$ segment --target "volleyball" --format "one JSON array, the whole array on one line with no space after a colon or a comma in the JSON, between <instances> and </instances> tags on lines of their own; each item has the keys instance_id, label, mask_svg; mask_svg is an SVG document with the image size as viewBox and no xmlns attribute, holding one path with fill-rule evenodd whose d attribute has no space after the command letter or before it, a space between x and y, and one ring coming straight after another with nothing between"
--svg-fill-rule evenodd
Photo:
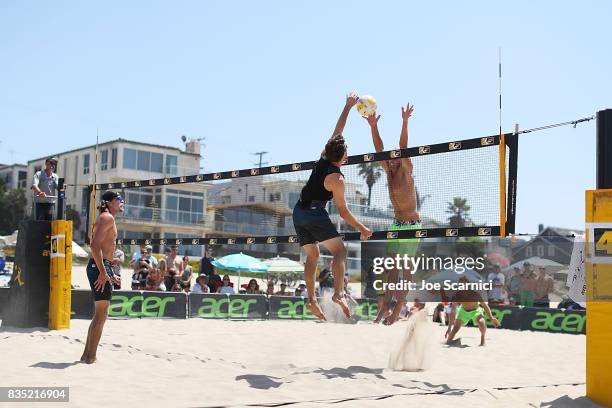
<instances>
[{"instance_id":1,"label":"volleyball","mask_svg":"<svg viewBox=\"0 0 612 408\"><path fill-rule=\"evenodd\" d=\"M360 97L356 105L356 109L363 117L367 117L372 114L376 113L377 105L376 100L372 96L366 95Z\"/></svg>"}]
</instances>

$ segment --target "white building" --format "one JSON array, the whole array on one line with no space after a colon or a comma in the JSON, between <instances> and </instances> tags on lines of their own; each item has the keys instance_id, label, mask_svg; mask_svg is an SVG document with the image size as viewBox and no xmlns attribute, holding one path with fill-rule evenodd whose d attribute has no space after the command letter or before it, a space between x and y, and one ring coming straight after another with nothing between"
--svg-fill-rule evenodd
<instances>
[{"instance_id":1,"label":"white building","mask_svg":"<svg viewBox=\"0 0 612 408\"><path fill-rule=\"evenodd\" d=\"M4 181L6 190L11 190L19 188L26 189L29 187L28 184L29 183L28 179L27 166L22 164L4 165L0 163L0 178Z\"/></svg>"},{"instance_id":2,"label":"white building","mask_svg":"<svg viewBox=\"0 0 612 408\"><path fill-rule=\"evenodd\" d=\"M126 201L124 214L116 220L120 238L152 238L203 237L207 232L204 226L205 212L207 205L207 189L211 186L204 183L194 183L162 187L125 189L121 192ZM185 151L174 147L118 139L99 144L96 171L95 184L200 174L200 143L188 141ZM75 239L83 241L85 237L85 221L87 217L88 185L94 184L94 169L96 146L92 145L70 151L52 154L58 158L57 175L65 179L66 189L66 207L78 211L81 218L80 234L75 234ZM44 167L45 157L28 161L27 172L30 183L34 173ZM183 248L182 253L200 254L202 250L198 247ZM28 194L30 208L32 195Z\"/></svg>"}]
</instances>

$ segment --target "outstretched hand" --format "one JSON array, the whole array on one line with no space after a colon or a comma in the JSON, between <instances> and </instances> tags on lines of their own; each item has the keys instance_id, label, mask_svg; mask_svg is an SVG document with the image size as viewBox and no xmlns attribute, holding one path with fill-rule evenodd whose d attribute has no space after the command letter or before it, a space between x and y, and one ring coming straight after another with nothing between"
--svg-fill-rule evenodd
<instances>
[{"instance_id":1,"label":"outstretched hand","mask_svg":"<svg viewBox=\"0 0 612 408\"><path fill-rule=\"evenodd\" d=\"M401 109L402 111L402 119L405 121L407 121L411 116L414 110L414 105L410 105L410 103L408 103L404 109L403 105Z\"/></svg>"},{"instance_id":2,"label":"outstretched hand","mask_svg":"<svg viewBox=\"0 0 612 408\"><path fill-rule=\"evenodd\" d=\"M371 127L377 126L377 123L381 116L382 115L376 115L376 113L374 113L369 115L365 118Z\"/></svg>"},{"instance_id":3,"label":"outstretched hand","mask_svg":"<svg viewBox=\"0 0 612 408\"><path fill-rule=\"evenodd\" d=\"M352 107L357 104L357 103L359 100L359 96L354 92L349 92L346 97L346 106L348 107Z\"/></svg>"}]
</instances>

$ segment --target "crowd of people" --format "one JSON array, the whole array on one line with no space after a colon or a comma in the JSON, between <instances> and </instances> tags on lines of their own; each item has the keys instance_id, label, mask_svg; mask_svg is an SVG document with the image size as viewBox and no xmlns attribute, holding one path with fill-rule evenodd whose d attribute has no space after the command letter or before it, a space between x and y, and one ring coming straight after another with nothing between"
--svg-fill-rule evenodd
<instances>
[{"instance_id":1,"label":"crowd of people","mask_svg":"<svg viewBox=\"0 0 612 408\"><path fill-rule=\"evenodd\" d=\"M189 256L178 256L178 247L174 245L167 248L164 254L158 259L153 254L153 249L151 245L142 245L139 250L133 253L129 265L132 270L131 290L232 294L257 294L283 296L308 296L305 281L300 281L294 289L290 289L285 281L281 281L277 286L273 281L268 281L266 289L261 288L256 279L250 279L247 284L243 284L240 288L236 288L229 275L218 275L213 256L211 247L207 247L199 265L199 274L195 276ZM321 270L317 290L317 296L322 296L325 291L329 290L333 292L333 277L331 271L331 266L328 262ZM121 276L121 269L125 259L124 253L118 248L112 261L113 271L117 276ZM348 280L345 276L345 286L348 291Z\"/></svg>"},{"instance_id":2,"label":"crowd of people","mask_svg":"<svg viewBox=\"0 0 612 408\"><path fill-rule=\"evenodd\" d=\"M501 271L499 265L494 265L492 271L488 276L488 280L493 283L493 289L489 291L488 298L490 304L500 304L519 305L533 307L549 307L550 303L549 295L554 291L554 281L544 266L535 267L526 261L521 268L517 266L508 274L508 279Z\"/></svg>"}]
</instances>

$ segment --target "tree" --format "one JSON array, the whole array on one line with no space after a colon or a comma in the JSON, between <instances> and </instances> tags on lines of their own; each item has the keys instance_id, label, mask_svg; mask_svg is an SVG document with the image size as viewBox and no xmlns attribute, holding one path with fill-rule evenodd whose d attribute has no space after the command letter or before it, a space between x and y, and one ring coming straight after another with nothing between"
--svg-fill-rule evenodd
<instances>
[{"instance_id":1,"label":"tree","mask_svg":"<svg viewBox=\"0 0 612 408\"><path fill-rule=\"evenodd\" d=\"M371 162L369 163L361 163L359 166L359 175L363 177L365 181L368 188L368 194L367 205L369 209L371 205L371 195L374 184L379 180L382 175L382 170L379 162Z\"/></svg>"},{"instance_id":2,"label":"tree","mask_svg":"<svg viewBox=\"0 0 612 408\"><path fill-rule=\"evenodd\" d=\"M24 219L26 214L26 208L27 202L24 189L17 189L6 191L4 180L0 180L0 235L9 235L18 229L20 221Z\"/></svg>"},{"instance_id":3,"label":"tree","mask_svg":"<svg viewBox=\"0 0 612 408\"><path fill-rule=\"evenodd\" d=\"M451 215L448 219L450 227L454 228L458 228L465 227L470 220L469 216L469 212L471 208L467 203L467 199L459 197L454 197L452 202L448 202L448 206L446 212Z\"/></svg>"}]
</instances>

